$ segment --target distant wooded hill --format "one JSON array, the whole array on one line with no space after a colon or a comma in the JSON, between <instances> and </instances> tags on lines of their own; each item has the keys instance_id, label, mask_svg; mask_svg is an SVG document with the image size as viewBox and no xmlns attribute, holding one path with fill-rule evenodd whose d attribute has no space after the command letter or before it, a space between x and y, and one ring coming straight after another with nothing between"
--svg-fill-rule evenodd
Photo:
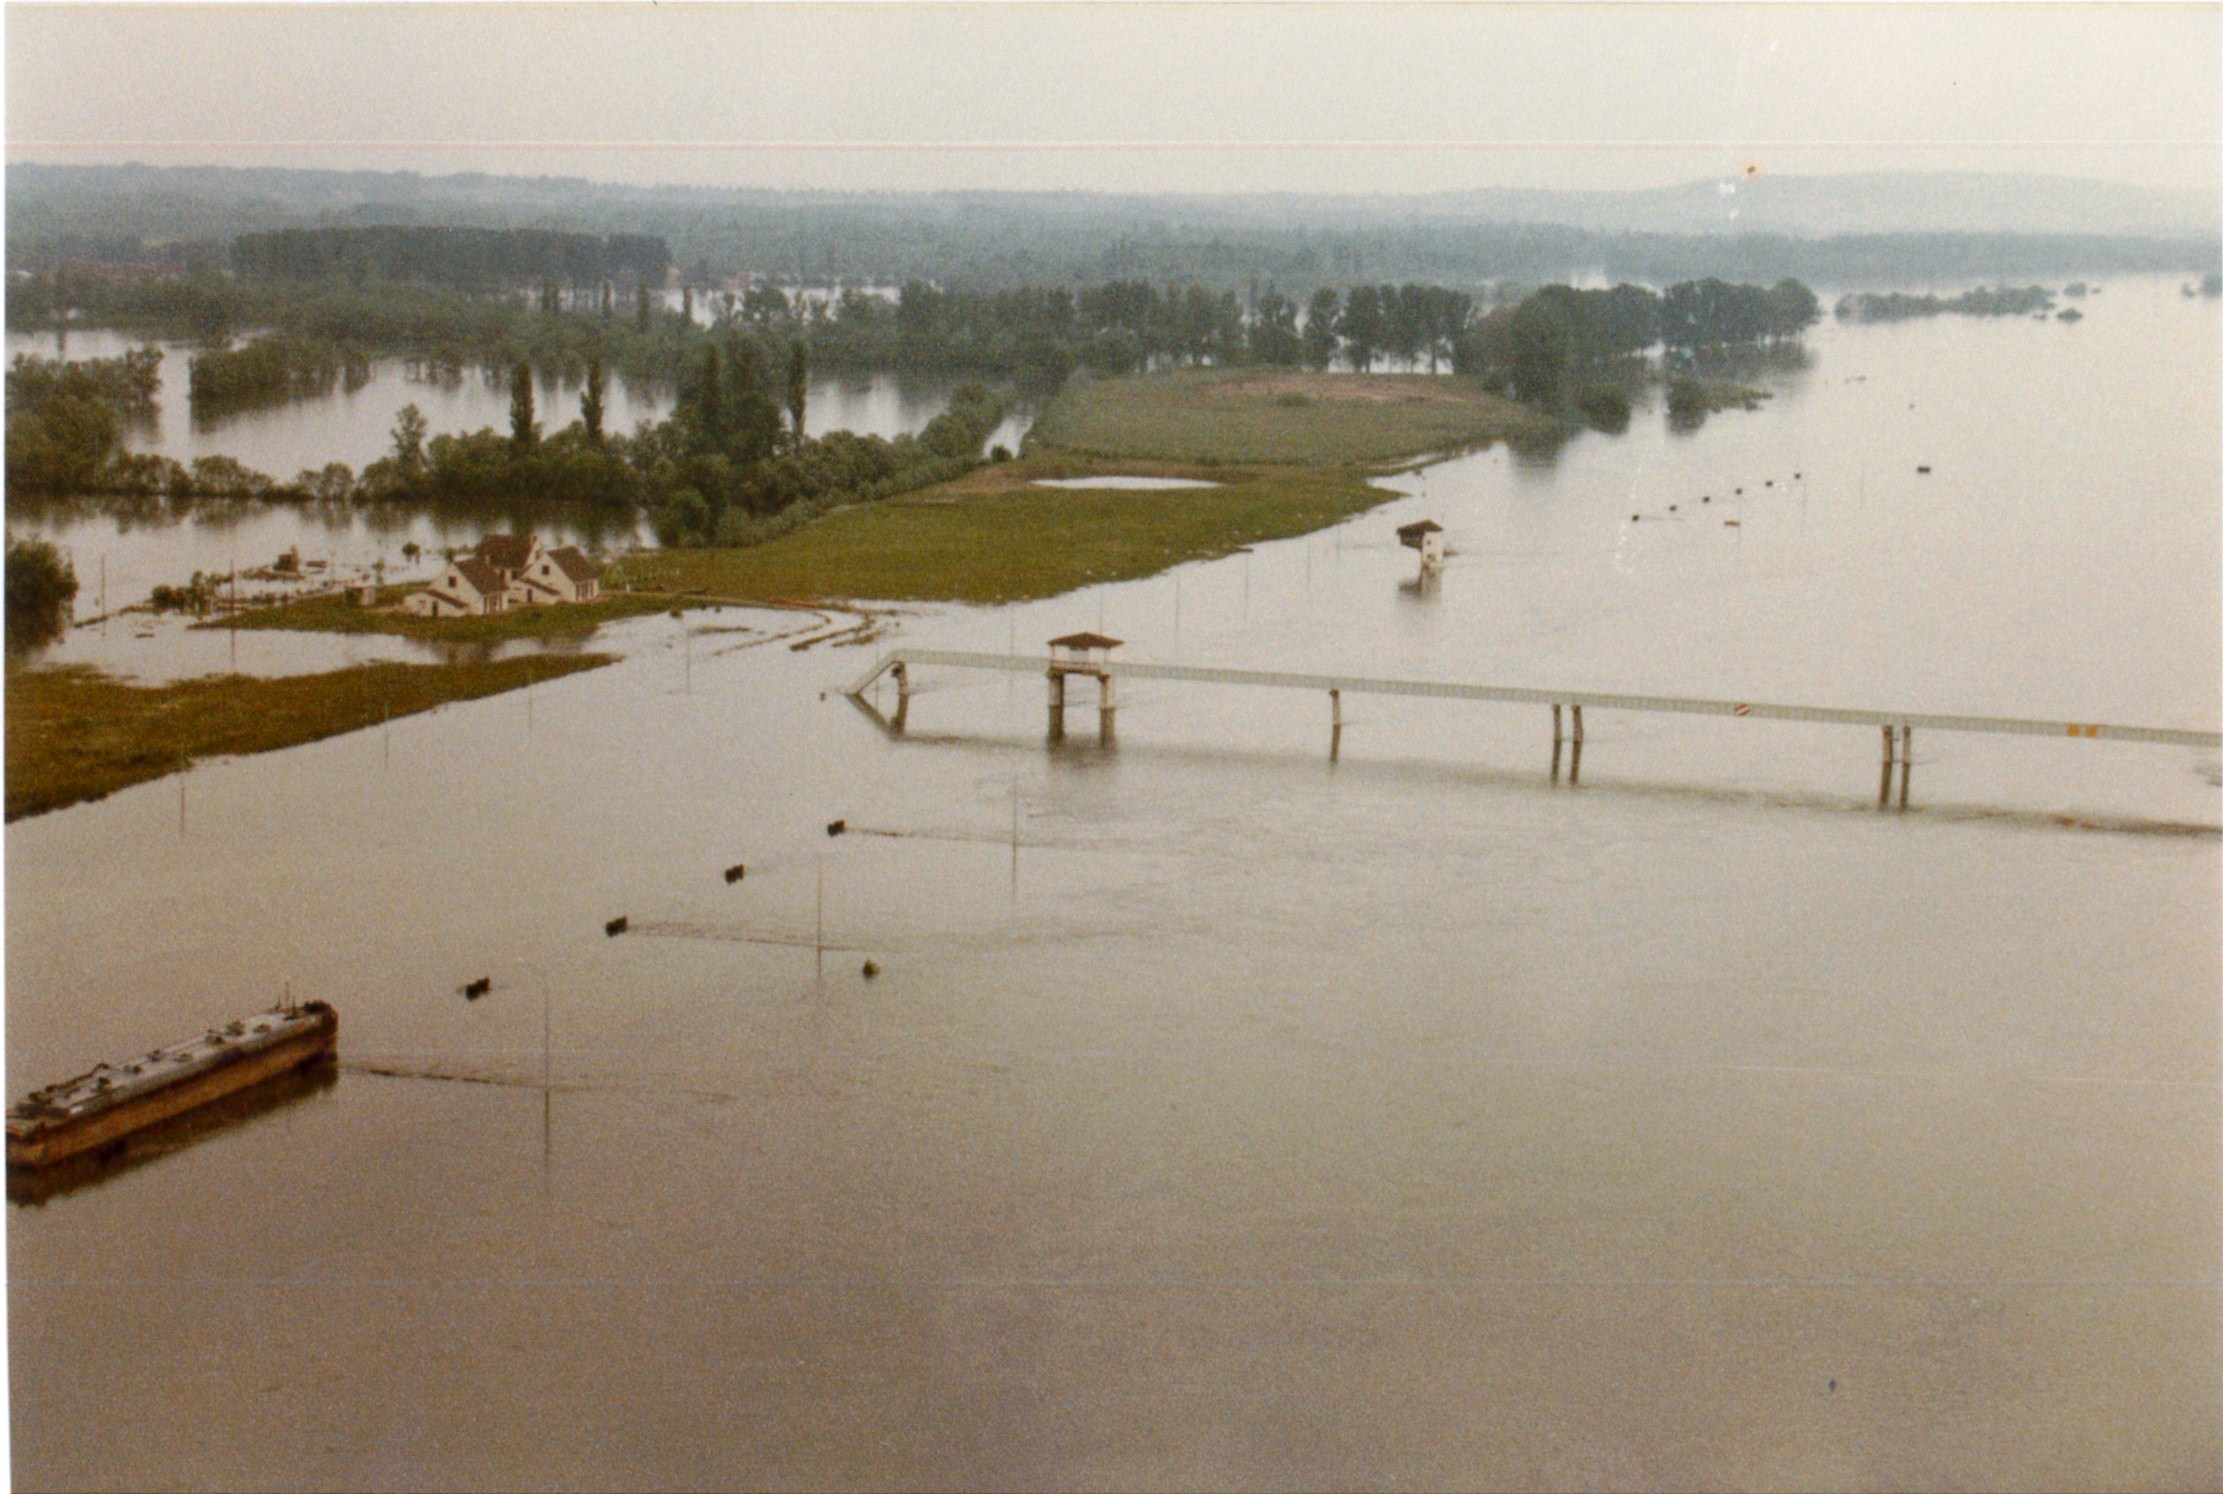
<instances>
[{"instance_id":1,"label":"distant wooded hill","mask_svg":"<svg viewBox=\"0 0 2223 1494\"><path fill-rule=\"evenodd\" d=\"M235 238L287 229L468 228L663 238L682 277L700 283L739 273L816 281L921 279L973 288L1138 279L1238 288L1268 280L1293 293L1354 280L1529 283L1592 275L1662 284L1704 276L1769 281L1791 275L1825 287L1888 287L1954 279L2216 269L2218 258L2215 199L2081 179L1972 173L1760 178L1641 192L1477 192L1420 196L1121 196L1081 193L834 194L603 185L572 179L400 173L14 165L7 170L8 264L33 269L93 257L115 262L223 261Z\"/></svg>"}]
</instances>

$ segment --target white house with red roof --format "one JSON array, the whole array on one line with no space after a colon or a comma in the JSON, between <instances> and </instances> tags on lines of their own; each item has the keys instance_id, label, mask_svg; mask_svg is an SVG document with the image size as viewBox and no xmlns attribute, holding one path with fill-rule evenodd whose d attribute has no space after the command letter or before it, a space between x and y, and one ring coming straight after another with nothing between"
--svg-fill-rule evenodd
<instances>
[{"instance_id":1,"label":"white house with red roof","mask_svg":"<svg viewBox=\"0 0 2223 1494\"><path fill-rule=\"evenodd\" d=\"M452 559L438 578L428 588L411 594L401 603L404 611L413 615L440 617L483 615L504 611L509 604L508 585L501 573L473 555Z\"/></svg>"},{"instance_id":2,"label":"white house with red roof","mask_svg":"<svg viewBox=\"0 0 2223 1494\"><path fill-rule=\"evenodd\" d=\"M484 615L516 606L571 604L597 599L601 568L574 545L545 550L533 534L486 535L471 555L454 559L431 586L408 596L402 609L414 615L437 616Z\"/></svg>"},{"instance_id":3,"label":"white house with red roof","mask_svg":"<svg viewBox=\"0 0 2223 1494\"><path fill-rule=\"evenodd\" d=\"M575 546L564 546L553 550L537 551L515 575L510 584L510 598L513 604L524 605L576 603L590 601L598 597L600 568Z\"/></svg>"}]
</instances>

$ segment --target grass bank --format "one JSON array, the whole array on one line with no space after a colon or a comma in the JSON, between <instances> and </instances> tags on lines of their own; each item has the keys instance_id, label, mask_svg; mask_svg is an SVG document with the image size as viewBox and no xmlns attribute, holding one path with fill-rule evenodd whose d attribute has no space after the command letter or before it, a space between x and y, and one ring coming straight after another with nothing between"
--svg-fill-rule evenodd
<instances>
[{"instance_id":1,"label":"grass bank","mask_svg":"<svg viewBox=\"0 0 2223 1494\"><path fill-rule=\"evenodd\" d=\"M184 769L196 758L265 752L333 736L456 701L478 698L613 662L609 654L546 655L491 663L430 665L376 663L320 674L270 679L222 675L152 687L124 684L85 666L11 670L7 675L5 816L9 821L109 794Z\"/></svg>"},{"instance_id":2,"label":"grass bank","mask_svg":"<svg viewBox=\"0 0 2223 1494\"><path fill-rule=\"evenodd\" d=\"M955 481L905 496L836 511L802 529L752 548L661 551L627 557L604 580L666 590L702 590L719 597L780 598L832 597L1000 603L1044 598L1085 585L1143 577L1191 560L1216 557L1250 545L1311 532L1386 501L1391 496L1349 469L1196 466L1164 462L1122 462L1122 473L1198 478L1220 486L1172 490L1058 489L1034 486L1040 478L1090 475L1103 469L1087 461L1048 455L984 467Z\"/></svg>"},{"instance_id":3,"label":"grass bank","mask_svg":"<svg viewBox=\"0 0 2223 1494\"><path fill-rule=\"evenodd\" d=\"M594 631L600 624L671 609L675 599L612 594L587 603L514 608L490 615L439 618L415 616L391 610L411 588L381 588L377 608L360 607L344 594L323 594L194 624L203 630L229 628L386 634L453 643L492 643L577 637Z\"/></svg>"},{"instance_id":4,"label":"grass bank","mask_svg":"<svg viewBox=\"0 0 2223 1494\"><path fill-rule=\"evenodd\" d=\"M1565 437L1568 427L1535 409L1484 392L1475 380L1424 375L1329 374L1276 370L1191 370L1115 379L1074 378L1043 414L1029 435L1029 447L1114 459L1149 458L1205 464L1285 464L1335 466L1405 459L1495 442L1548 443Z\"/></svg>"}]
</instances>

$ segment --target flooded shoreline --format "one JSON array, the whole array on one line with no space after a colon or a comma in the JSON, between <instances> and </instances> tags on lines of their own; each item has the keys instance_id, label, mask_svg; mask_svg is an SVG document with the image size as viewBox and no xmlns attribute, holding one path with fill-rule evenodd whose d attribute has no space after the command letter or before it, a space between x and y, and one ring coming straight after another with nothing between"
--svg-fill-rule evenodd
<instances>
[{"instance_id":1,"label":"flooded shoreline","mask_svg":"<svg viewBox=\"0 0 2223 1494\"><path fill-rule=\"evenodd\" d=\"M7 828L10 1093L285 990L334 1001L346 1032L337 1083L150 1162L9 1214L16 1477L48 1487L178 1484L628 1485L2207 1486L2223 1468L2223 1193L2223 853L2208 762L2180 748L2013 738L1918 738L1912 808L1879 814L1871 736L1784 723L1599 715L1576 787L1551 783L1542 709L1353 699L1334 761L1324 699L1135 682L1103 744L1082 688L1068 739L1049 742L1041 680L918 670L901 736L839 696L870 652L719 645L662 615L626 623L623 662L543 687L190 774L144 788ZM1385 480L1395 499L1327 531L1035 603L909 610L904 646L1022 653L1083 627L1147 661L2214 726L2223 671L2216 307L2114 281L2069 362L2038 323L1829 327L1763 410L1573 441L1546 460L1499 448ZM1429 589L1395 528L1439 522L1454 553ZM1735 503L1740 525L1628 521Z\"/></svg>"}]
</instances>

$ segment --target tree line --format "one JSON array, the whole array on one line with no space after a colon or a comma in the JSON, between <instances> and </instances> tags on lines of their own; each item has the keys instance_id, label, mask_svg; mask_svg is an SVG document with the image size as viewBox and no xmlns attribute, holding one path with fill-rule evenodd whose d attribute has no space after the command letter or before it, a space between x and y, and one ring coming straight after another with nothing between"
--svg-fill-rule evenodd
<instances>
[{"instance_id":1,"label":"tree line","mask_svg":"<svg viewBox=\"0 0 2223 1494\"><path fill-rule=\"evenodd\" d=\"M618 233L605 235L537 229L430 226L373 226L345 228L289 229L240 235L231 243L230 260L234 273L243 280L334 280L357 284L372 280L413 283L472 290L542 282L650 281L661 286L673 261L662 236Z\"/></svg>"}]
</instances>

